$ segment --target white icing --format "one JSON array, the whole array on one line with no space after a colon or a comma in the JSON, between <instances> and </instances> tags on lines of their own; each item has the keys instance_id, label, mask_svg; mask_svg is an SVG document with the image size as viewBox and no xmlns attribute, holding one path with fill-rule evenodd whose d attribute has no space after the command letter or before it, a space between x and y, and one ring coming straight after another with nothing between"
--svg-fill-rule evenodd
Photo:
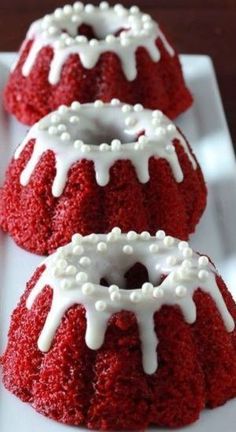
<instances>
[{"instance_id":1,"label":"white icing","mask_svg":"<svg viewBox=\"0 0 236 432\"><path fill-rule=\"evenodd\" d=\"M48 80L52 85L57 84L60 78L62 68L68 57L72 54L78 54L84 68L90 69L94 67L98 60L101 54L109 51L115 53L120 59L126 79L131 81L135 79L137 75L136 58L135 54L138 47L144 47L147 51L154 62L158 62L161 54L156 44L157 39L161 40L166 51L172 56L174 55L174 50L169 44L159 27L149 16L133 9L128 10L122 6L109 7L105 9L102 7L93 7L92 9L88 6L78 8L74 7L70 9L57 9L54 13L34 22L31 26L27 34L27 40L33 40L33 44L22 68L22 72L25 77L29 75L40 51L43 47L48 46L52 47L54 53L50 68ZM81 24L85 24L91 26L98 39L93 39L89 41L83 36L76 35ZM112 35L122 29L126 30L118 36Z\"/></svg>"},{"instance_id":2,"label":"white icing","mask_svg":"<svg viewBox=\"0 0 236 432\"><path fill-rule=\"evenodd\" d=\"M52 193L56 198L62 194L67 181L68 171L74 163L83 159L93 161L97 183L101 186L108 184L110 168L119 160L130 160L136 171L137 177L141 183L149 182L149 161L151 157L163 158L169 163L176 181L180 182L184 180L180 162L173 143L175 139L180 143L192 164L194 170L198 166L189 150L187 143L171 121L160 112L143 109L141 105L132 106L115 102L104 104L99 100L93 104L80 104L75 102L69 107L62 106L56 111L46 116L33 126L20 146L16 149L15 158L18 158L30 139L35 139L32 155L21 174L20 181L22 185L27 185L35 168L43 153L50 150L54 153L56 162L56 174L53 182ZM146 134L137 138L142 133Z\"/></svg>"},{"instance_id":3,"label":"white icing","mask_svg":"<svg viewBox=\"0 0 236 432\"><path fill-rule=\"evenodd\" d=\"M147 238L146 232L144 236L135 233L121 234L119 227L114 229L107 235L86 236L74 235L71 243L63 247L44 261L46 267L38 281L27 298L26 305L28 309L32 307L38 295L47 284L53 289L53 298L51 308L38 341L38 346L41 351L46 352L50 349L54 336L63 316L70 307L77 304L83 305L86 311L87 326L85 340L88 347L95 350L99 349L103 344L108 322L112 315L124 310L133 312L136 316L141 344L143 366L145 373L150 374L154 373L158 366L158 360L157 349L158 341L154 326L153 316L163 305L178 306L181 311L186 322L190 324L194 323L196 319L196 306L193 299L195 291L199 288L212 297L221 316L227 331L232 332L235 327L234 321L227 308L216 282L216 270L205 258L193 253L187 262L183 254L189 244L181 242L160 232L154 237ZM150 282L144 284L136 289L128 290L124 289L125 283L124 274L137 262L142 263L147 269ZM90 259L90 264L85 269L80 265L82 255ZM99 283L102 278L106 279L110 287L104 287ZM124 250L124 246L131 246L133 253L126 254ZM151 245L156 245L157 249L151 251ZM74 250L80 245L80 254ZM100 248L101 244L106 245L106 250ZM162 275L166 275L165 279L161 282ZM172 263L168 258L175 258ZM74 272L67 271L72 267Z\"/></svg>"}]
</instances>

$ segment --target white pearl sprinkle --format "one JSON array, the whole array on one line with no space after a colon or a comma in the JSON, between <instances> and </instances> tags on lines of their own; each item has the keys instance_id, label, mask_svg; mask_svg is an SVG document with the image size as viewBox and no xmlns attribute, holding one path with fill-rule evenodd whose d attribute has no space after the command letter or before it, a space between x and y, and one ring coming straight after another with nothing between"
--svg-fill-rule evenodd
<instances>
[{"instance_id":1,"label":"white pearl sprinkle","mask_svg":"<svg viewBox=\"0 0 236 432\"><path fill-rule=\"evenodd\" d=\"M107 43L113 43L116 39L116 37L114 35L110 34L108 35L107 35L105 39Z\"/></svg>"},{"instance_id":2,"label":"white pearl sprinkle","mask_svg":"<svg viewBox=\"0 0 236 432\"><path fill-rule=\"evenodd\" d=\"M131 241L133 241L137 239L138 238L138 234L134 231L129 231L127 234L127 239Z\"/></svg>"},{"instance_id":3,"label":"white pearl sprinkle","mask_svg":"<svg viewBox=\"0 0 236 432\"><path fill-rule=\"evenodd\" d=\"M92 39L89 41L89 45L92 47L96 47L99 43L97 39Z\"/></svg>"},{"instance_id":4,"label":"white pearl sprinkle","mask_svg":"<svg viewBox=\"0 0 236 432\"><path fill-rule=\"evenodd\" d=\"M126 104L122 106L121 111L125 113L132 111L131 110L131 106L127 104Z\"/></svg>"},{"instance_id":5,"label":"white pearl sprinkle","mask_svg":"<svg viewBox=\"0 0 236 432\"><path fill-rule=\"evenodd\" d=\"M151 16L147 14L143 14L142 17L142 21L144 22L151 21L152 20Z\"/></svg>"},{"instance_id":6,"label":"white pearl sprinkle","mask_svg":"<svg viewBox=\"0 0 236 432\"><path fill-rule=\"evenodd\" d=\"M165 148L166 152L170 154L176 153L175 152L175 146L172 144L168 144Z\"/></svg>"},{"instance_id":7,"label":"white pearl sprinkle","mask_svg":"<svg viewBox=\"0 0 236 432\"><path fill-rule=\"evenodd\" d=\"M153 296L156 298L162 298L164 296L164 292L162 288L161 287L158 287L154 288L153 292Z\"/></svg>"},{"instance_id":8,"label":"white pearl sprinkle","mask_svg":"<svg viewBox=\"0 0 236 432\"><path fill-rule=\"evenodd\" d=\"M187 292L187 288L184 286L180 285L178 286L177 286L175 290L176 296L181 298L186 296Z\"/></svg>"},{"instance_id":9,"label":"white pearl sprinkle","mask_svg":"<svg viewBox=\"0 0 236 432\"><path fill-rule=\"evenodd\" d=\"M90 146L86 144L82 144L81 148L81 152L83 153L87 153L91 151L91 147Z\"/></svg>"},{"instance_id":10,"label":"white pearl sprinkle","mask_svg":"<svg viewBox=\"0 0 236 432\"><path fill-rule=\"evenodd\" d=\"M70 38L72 37L67 37L65 40L65 44L68 46L72 45L74 43L74 39Z\"/></svg>"},{"instance_id":11,"label":"white pearl sprinkle","mask_svg":"<svg viewBox=\"0 0 236 432\"><path fill-rule=\"evenodd\" d=\"M164 245L168 247L172 246L174 243L174 238L171 236L166 236L163 241Z\"/></svg>"},{"instance_id":12,"label":"white pearl sprinkle","mask_svg":"<svg viewBox=\"0 0 236 432\"><path fill-rule=\"evenodd\" d=\"M75 246L74 246L72 251L74 255L81 255L84 251L84 250L83 246L79 245Z\"/></svg>"},{"instance_id":13,"label":"white pearl sprinkle","mask_svg":"<svg viewBox=\"0 0 236 432\"><path fill-rule=\"evenodd\" d=\"M77 3L76 1L73 5L74 10L78 12L82 11L84 7L83 3L79 1Z\"/></svg>"},{"instance_id":14,"label":"white pearl sprinkle","mask_svg":"<svg viewBox=\"0 0 236 432\"><path fill-rule=\"evenodd\" d=\"M66 273L67 274L72 276L75 275L77 270L75 266L71 265L67 266L65 271Z\"/></svg>"},{"instance_id":15,"label":"white pearl sprinkle","mask_svg":"<svg viewBox=\"0 0 236 432\"><path fill-rule=\"evenodd\" d=\"M115 292L119 292L119 287L117 285L113 284L109 286L108 290L110 294L114 293Z\"/></svg>"},{"instance_id":16,"label":"white pearl sprinkle","mask_svg":"<svg viewBox=\"0 0 236 432\"><path fill-rule=\"evenodd\" d=\"M202 281L203 281L207 280L209 276L209 272L205 270L200 270L198 274L198 278Z\"/></svg>"},{"instance_id":17,"label":"white pearl sprinkle","mask_svg":"<svg viewBox=\"0 0 236 432\"><path fill-rule=\"evenodd\" d=\"M89 235L88 235L87 239L91 242L95 244L97 243L99 238L97 234L93 233Z\"/></svg>"},{"instance_id":18,"label":"white pearl sprinkle","mask_svg":"<svg viewBox=\"0 0 236 432\"><path fill-rule=\"evenodd\" d=\"M130 12L133 14L137 14L141 11L140 10L138 6L133 6L130 8Z\"/></svg>"},{"instance_id":19,"label":"white pearl sprinkle","mask_svg":"<svg viewBox=\"0 0 236 432\"><path fill-rule=\"evenodd\" d=\"M76 278L75 278L78 283L83 283L87 282L88 279L88 275L84 272L79 272L78 274L77 272Z\"/></svg>"},{"instance_id":20,"label":"white pearl sprinkle","mask_svg":"<svg viewBox=\"0 0 236 432\"><path fill-rule=\"evenodd\" d=\"M145 240L149 240L150 238L151 237L149 232L145 231L143 231L140 235L141 239Z\"/></svg>"},{"instance_id":21,"label":"white pearl sprinkle","mask_svg":"<svg viewBox=\"0 0 236 432\"><path fill-rule=\"evenodd\" d=\"M112 139L111 146L112 151L119 151L121 148L121 141L117 139L114 139L113 141Z\"/></svg>"},{"instance_id":22,"label":"white pearl sprinkle","mask_svg":"<svg viewBox=\"0 0 236 432\"><path fill-rule=\"evenodd\" d=\"M95 7L94 9L94 5L90 4L86 4L84 9L86 13L90 13L94 11Z\"/></svg>"},{"instance_id":23,"label":"white pearl sprinkle","mask_svg":"<svg viewBox=\"0 0 236 432\"><path fill-rule=\"evenodd\" d=\"M67 132L63 132L60 137L62 141L69 141L71 138L70 134Z\"/></svg>"},{"instance_id":24,"label":"white pearl sprinkle","mask_svg":"<svg viewBox=\"0 0 236 432\"><path fill-rule=\"evenodd\" d=\"M57 260L56 264L56 268L60 270L65 270L65 269L67 266L67 261L64 259L61 259Z\"/></svg>"},{"instance_id":25,"label":"white pearl sprinkle","mask_svg":"<svg viewBox=\"0 0 236 432\"><path fill-rule=\"evenodd\" d=\"M118 292L112 292L110 295L111 301L114 301L115 302L120 300L121 298L121 294Z\"/></svg>"},{"instance_id":26,"label":"white pearl sprinkle","mask_svg":"<svg viewBox=\"0 0 236 432\"><path fill-rule=\"evenodd\" d=\"M167 132L171 134L175 133L176 131L176 126L173 124L169 124L167 127Z\"/></svg>"},{"instance_id":27,"label":"white pearl sprinkle","mask_svg":"<svg viewBox=\"0 0 236 432\"><path fill-rule=\"evenodd\" d=\"M121 45L125 47L130 45L130 40L127 36L126 38L121 38L120 41Z\"/></svg>"},{"instance_id":28,"label":"white pearl sprinkle","mask_svg":"<svg viewBox=\"0 0 236 432\"><path fill-rule=\"evenodd\" d=\"M153 293L153 285L151 283L147 282L143 284L142 287L142 293L145 295L149 295Z\"/></svg>"},{"instance_id":29,"label":"white pearl sprinkle","mask_svg":"<svg viewBox=\"0 0 236 432\"><path fill-rule=\"evenodd\" d=\"M143 28L146 30L152 30L153 28L154 27L152 22L148 21L144 23Z\"/></svg>"},{"instance_id":30,"label":"white pearl sprinkle","mask_svg":"<svg viewBox=\"0 0 236 432\"><path fill-rule=\"evenodd\" d=\"M139 112L143 111L144 108L142 104L135 104L134 106L134 110L135 112Z\"/></svg>"},{"instance_id":31,"label":"white pearl sprinkle","mask_svg":"<svg viewBox=\"0 0 236 432\"><path fill-rule=\"evenodd\" d=\"M84 144L83 141L79 140L75 140L77 141L74 141L73 145L75 149L80 149L83 144Z\"/></svg>"},{"instance_id":32,"label":"white pearl sprinkle","mask_svg":"<svg viewBox=\"0 0 236 432\"><path fill-rule=\"evenodd\" d=\"M94 107L97 108L99 108L103 106L104 105L103 101L99 100L96 100L94 103Z\"/></svg>"},{"instance_id":33,"label":"white pearl sprinkle","mask_svg":"<svg viewBox=\"0 0 236 432\"><path fill-rule=\"evenodd\" d=\"M178 245L178 249L181 250L182 250L189 247L189 246L188 242L184 241L180 241Z\"/></svg>"},{"instance_id":34,"label":"white pearl sprinkle","mask_svg":"<svg viewBox=\"0 0 236 432\"><path fill-rule=\"evenodd\" d=\"M130 294L130 298L131 302L135 303L139 303L141 300L141 293L134 291Z\"/></svg>"},{"instance_id":35,"label":"white pearl sprinkle","mask_svg":"<svg viewBox=\"0 0 236 432\"><path fill-rule=\"evenodd\" d=\"M124 253L128 255L129 255L133 254L133 250L132 246L128 245L124 245L122 250L123 250Z\"/></svg>"},{"instance_id":36,"label":"white pearl sprinkle","mask_svg":"<svg viewBox=\"0 0 236 432\"><path fill-rule=\"evenodd\" d=\"M119 236L117 236L117 234L110 232L109 234L108 232L106 239L107 237L107 242L114 242L118 240Z\"/></svg>"},{"instance_id":37,"label":"white pearl sprinkle","mask_svg":"<svg viewBox=\"0 0 236 432\"><path fill-rule=\"evenodd\" d=\"M120 104L120 100L116 98L113 98L111 101L111 105L115 106L113 105L119 105Z\"/></svg>"},{"instance_id":38,"label":"white pearl sprinkle","mask_svg":"<svg viewBox=\"0 0 236 432\"><path fill-rule=\"evenodd\" d=\"M72 102L71 106L72 110L77 111L79 111L81 107L81 106L80 102L76 101Z\"/></svg>"},{"instance_id":39,"label":"white pearl sprinkle","mask_svg":"<svg viewBox=\"0 0 236 432\"><path fill-rule=\"evenodd\" d=\"M97 245L97 249L99 252L103 252L107 251L107 244L104 242L99 242Z\"/></svg>"},{"instance_id":40,"label":"white pearl sprinkle","mask_svg":"<svg viewBox=\"0 0 236 432\"><path fill-rule=\"evenodd\" d=\"M57 127L53 126L50 126L48 130L49 135L53 135L52 136L57 134L58 130Z\"/></svg>"},{"instance_id":41,"label":"white pearl sprinkle","mask_svg":"<svg viewBox=\"0 0 236 432\"><path fill-rule=\"evenodd\" d=\"M103 312L106 308L107 305L105 304L107 303L101 300L97 301L96 301L95 305L95 309L100 312Z\"/></svg>"},{"instance_id":42,"label":"white pearl sprinkle","mask_svg":"<svg viewBox=\"0 0 236 432\"><path fill-rule=\"evenodd\" d=\"M190 260L186 259L182 262L182 263L181 265L183 269L190 269L192 265L192 262Z\"/></svg>"},{"instance_id":43,"label":"white pearl sprinkle","mask_svg":"<svg viewBox=\"0 0 236 432\"><path fill-rule=\"evenodd\" d=\"M88 282L86 283L84 283L82 287L82 293L85 295L91 295L94 291L94 285L92 283Z\"/></svg>"},{"instance_id":44,"label":"white pearl sprinkle","mask_svg":"<svg viewBox=\"0 0 236 432\"><path fill-rule=\"evenodd\" d=\"M186 248L184 248L183 252L183 256L184 258L188 258L192 257L193 253L192 249L188 247Z\"/></svg>"},{"instance_id":45,"label":"white pearl sprinkle","mask_svg":"<svg viewBox=\"0 0 236 432\"><path fill-rule=\"evenodd\" d=\"M164 230L158 230L156 233L156 238L160 240L164 240L165 236L166 235Z\"/></svg>"},{"instance_id":46,"label":"white pearl sprinkle","mask_svg":"<svg viewBox=\"0 0 236 432\"><path fill-rule=\"evenodd\" d=\"M85 257L80 258L79 263L81 266L86 267L90 266L91 262L91 259L89 257L83 256Z\"/></svg>"},{"instance_id":47,"label":"white pearl sprinkle","mask_svg":"<svg viewBox=\"0 0 236 432\"><path fill-rule=\"evenodd\" d=\"M149 247L149 251L152 253L156 253L159 252L159 245L158 245L154 243L155 244L151 244Z\"/></svg>"},{"instance_id":48,"label":"white pearl sprinkle","mask_svg":"<svg viewBox=\"0 0 236 432\"><path fill-rule=\"evenodd\" d=\"M208 257L204 256L200 256L202 257L199 257L198 262L199 267L204 267L208 266L209 262L209 261Z\"/></svg>"},{"instance_id":49,"label":"white pearl sprinkle","mask_svg":"<svg viewBox=\"0 0 236 432\"><path fill-rule=\"evenodd\" d=\"M60 116L56 115L58 114L53 114L52 116L51 114L50 120L52 124L58 124L60 120Z\"/></svg>"},{"instance_id":50,"label":"white pearl sprinkle","mask_svg":"<svg viewBox=\"0 0 236 432\"><path fill-rule=\"evenodd\" d=\"M113 233L118 236L120 236L122 231L121 230L119 227L113 227L111 231Z\"/></svg>"},{"instance_id":51,"label":"white pearl sprinkle","mask_svg":"<svg viewBox=\"0 0 236 432\"><path fill-rule=\"evenodd\" d=\"M80 243L80 242L82 238L81 234L77 233L75 234L73 234L71 240L73 244L77 244Z\"/></svg>"},{"instance_id":52,"label":"white pearl sprinkle","mask_svg":"<svg viewBox=\"0 0 236 432\"><path fill-rule=\"evenodd\" d=\"M58 132L62 132L66 131L66 126L64 124L60 124L57 126Z\"/></svg>"},{"instance_id":53,"label":"white pearl sprinkle","mask_svg":"<svg viewBox=\"0 0 236 432\"><path fill-rule=\"evenodd\" d=\"M70 123L74 124L79 122L79 120L80 120L78 116L71 116L69 120L70 122Z\"/></svg>"},{"instance_id":54,"label":"white pearl sprinkle","mask_svg":"<svg viewBox=\"0 0 236 432\"><path fill-rule=\"evenodd\" d=\"M161 127L158 127L155 131L156 138L162 140L166 135L166 133L165 128Z\"/></svg>"},{"instance_id":55,"label":"white pearl sprinkle","mask_svg":"<svg viewBox=\"0 0 236 432\"><path fill-rule=\"evenodd\" d=\"M88 41L87 37L83 35L77 35L79 36L75 36L77 37L75 38L78 43L87 43Z\"/></svg>"},{"instance_id":56,"label":"white pearl sprinkle","mask_svg":"<svg viewBox=\"0 0 236 432\"><path fill-rule=\"evenodd\" d=\"M52 26L50 26L47 31L48 31L48 34L51 35L55 35L58 31L58 29L56 27Z\"/></svg>"},{"instance_id":57,"label":"white pearl sprinkle","mask_svg":"<svg viewBox=\"0 0 236 432\"><path fill-rule=\"evenodd\" d=\"M65 5L63 8L64 13L65 15L69 15L72 14L73 10L72 6L70 5Z\"/></svg>"},{"instance_id":58,"label":"white pearl sprinkle","mask_svg":"<svg viewBox=\"0 0 236 432\"><path fill-rule=\"evenodd\" d=\"M104 1L102 1L99 5L99 7L101 10L105 10L109 9L109 5L108 2Z\"/></svg>"},{"instance_id":59,"label":"white pearl sprinkle","mask_svg":"<svg viewBox=\"0 0 236 432\"><path fill-rule=\"evenodd\" d=\"M57 8L54 12L54 15L56 19L58 19L62 18L63 14L63 12L61 8Z\"/></svg>"},{"instance_id":60,"label":"white pearl sprinkle","mask_svg":"<svg viewBox=\"0 0 236 432\"><path fill-rule=\"evenodd\" d=\"M105 152L110 150L110 146L106 143L102 143L101 145L100 143L99 149L101 152Z\"/></svg>"},{"instance_id":61,"label":"white pearl sprinkle","mask_svg":"<svg viewBox=\"0 0 236 432\"><path fill-rule=\"evenodd\" d=\"M154 110L152 113L153 118L158 119L160 123L160 121L161 121L163 117L163 113L159 110Z\"/></svg>"},{"instance_id":62,"label":"white pearl sprinkle","mask_svg":"<svg viewBox=\"0 0 236 432\"><path fill-rule=\"evenodd\" d=\"M58 112L59 114L63 114L67 113L68 109L68 107L64 105L62 105L58 108Z\"/></svg>"}]
</instances>

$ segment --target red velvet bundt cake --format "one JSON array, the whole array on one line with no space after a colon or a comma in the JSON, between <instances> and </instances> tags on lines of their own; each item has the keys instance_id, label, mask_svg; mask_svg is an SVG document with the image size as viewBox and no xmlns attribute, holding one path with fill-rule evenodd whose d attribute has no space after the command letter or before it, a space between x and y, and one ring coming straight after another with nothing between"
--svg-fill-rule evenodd
<instances>
[{"instance_id":1,"label":"red velvet bundt cake","mask_svg":"<svg viewBox=\"0 0 236 432\"><path fill-rule=\"evenodd\" d=\"M150 424L171 427L180 427L195 421L204 407L217 407L236 395L236 335L235 330L236 306L222 279L208 259L193 252L186 242L177 240L159 230L153 238L146 231L139 235L133 231L123 235L117 227L111 233L100 235L93 234L83 238L79 235L74 235L71 242L46 259L36 271L12 316L7 348L2 358L4 383L6 388L23 400L30 403L39 412L58 421L74 425L85 425L91 429L116 430L142 430Z\"/></svg>"},{"instance_id":2,"label":"red velvet bundt cake","mask_svg":"<svg viewBox=\"0 0 236 432\"><path fill-rule=\"evenodd\" d=\"M5 105L6 109L24 123L32 125L42 117L64 104L69 105L75 100L85 103L100 99L107 102L116 97L124 102L133 104L141 103L146 107L152 109L161 109L169 118L174 118L189 107L192 102L192 98L185 85L178 56L167 40L158 25L153 21L149 15L141 13L136 6L127 9L120 4L110 8L107 2L101 2L98 8L90 4L85 6L80 2L76 2L73 6L67 5L63 8L56 9L54 13L46 16L32 24L20 51L19 59L11 72L5 91Z\"/></svg>"},{"instance_id":3,"label":"red velvet bundt cake","mask_svg":"<svg viewBox=\"0 0 236 432\"><path fill-rule=\"evenodd\" d=\"M90 104L80 105L77 101L69 107L63 106L34 125L23 142L18 148L7 172L4 186L0 191L0 224L4 230L9 232L18 244L31 251L41 254L50 253L58 247L69 242L73 233L80 232L83 236L94 232L101 233L108 232L115 226L119 226L125 233L132 229L138 232L146 230L154 234L158 228L164 229L168 234L184 239L193 231L205 207L206 199L206 189L201 171L184 137L169 120L161 112L144 109L141 105L124 105L113 99L112 103L105 104L100 101Z\"/></svg>"}]
</instances>

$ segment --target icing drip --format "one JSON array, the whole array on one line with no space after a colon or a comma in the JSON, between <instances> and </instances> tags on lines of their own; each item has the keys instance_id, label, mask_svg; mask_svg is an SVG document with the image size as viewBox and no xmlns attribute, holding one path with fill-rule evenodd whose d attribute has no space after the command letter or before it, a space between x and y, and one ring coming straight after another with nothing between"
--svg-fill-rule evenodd
<instances>
[{"instance_id":1,"label":"icing drip","mask_svg":"<svg viewBox=\"0 0 236 432\"><path fill-rule=\"evenodd\" d=\"M130 160L136 171L137 177L141 183L149 182L149 161L151 157L163 158L169 163L177 183L183 181L183 174L173 141L176 139L182 146L192 164L194 170L197 166L196 161L191 154L184 138L178 131L173 123L159 111L152 111L144 108L140 104L133 106L120 103L114 99L111 103L104 104L100 101L90 104L81 105L77 102L72 103L71 107L62 106L56 111L46 116L33 126L20 146L16 149L15 158L18 158L29 140L34 139L35 143L31 157L21 174L20 181L23 186L27 185L43 153L50 150L54 153L56 162L56 174L53 182L52 191L53 196L58 197L62 194L67 181L68 172L73 164L83 159L93 161L97 184L104 187L109 181L110 168L119 160ZM103 141L109 139L109 143Z\"/></svg>"},{"instance_id":2,"label":"icing drip","mask_svg":"<svg viewBox=\"0 0 236 432\"><path fill-rule=\"evenodd\" d=\"M208 261L207 257L200 257L189 248L188 244L165 235L164 231L158 231L155 237L151 237L145 232L139 235L134 232L122 235L119 228L115 228L107 235L90 235L82 238L79 234L74 235L71 242L46 259L44 263L46 267L40 278L27 298L26 305L28 309L32 307L38 295L47 284L53 289L53 298L51 308L38 341L38 346L41 351L46 352L50 349L56 331L66 311L75 304L82 304L86 311L87 326L85 340L88 347L95 350L99 349L103 344L108 322L112 315L123 310L130 311L135 314L139 331L142 353L142 360L145 373L150 374L154 373L158 366L158 358L157 351L158 341L154 326L154 315L163 305L178 306L182 312L184 320L191 325L196 319L196 306L193 299L195 291L199 288L210 295L214 301L228 332L234 331L235 325L234 321L227 308L216 282L216 270ZM124 282L124 274L137 262L142 263L148 271L150 282L145 283L136 289L126 290L118 286ZM99 284L103 277L112 285L105 287ZM166 278L160 283L163 274Z\"/></svg>"},{"instance_id":3,"label":"icing drip","mask_svg":"<svg viewBox=\"0 0 236 432\"><path fill-rule=\"evenodd\" d=\"M159 28L158 24L153 21L149 15L141 13L139 10L132 8L129 10L120 5L113 7L104 8L103 6L97 7L77 6L75 2L74 7L65 6L63 9L57 9L52 15L47 15L42 19L38 20L31 25L27 35L27 40L33 40L32 46L21 71L25 77L29 75L41 49L46 46L52 46L54 53L53 59L50 66L50 70L48 80L53 85L58 83L60 78L62 68L68 57L72 54L78 54L83 67L89 69L93 68L102 54L109 51L115 53L120 59L126 79L131 81L135 79L137 75L136 58L135 54L138 47L144 47L148 52L154 62L158 62L160 58L160 52L156 44L156 40L160 39L169 55L174 56L174 51ZM81 24L85 24L91 26L98 39L87 40L85 36L77 35L77 31ZM122 29L124 29L119 36L113 36Z\"/></svg>"}]
</instances>

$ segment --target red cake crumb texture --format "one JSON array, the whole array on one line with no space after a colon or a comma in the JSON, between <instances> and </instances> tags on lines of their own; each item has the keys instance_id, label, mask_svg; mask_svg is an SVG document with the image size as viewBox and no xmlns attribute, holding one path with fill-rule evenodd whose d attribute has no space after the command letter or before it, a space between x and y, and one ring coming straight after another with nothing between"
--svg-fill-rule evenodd
<instances>
[{"instance_id":1,"label":"red cake crumb texture","mask_svg":"<svg viewBox=\"0 0 236 432\"><path fill-rule=\"evenodd\" d=\"M137 134L144 129L142 125L148 115L150 125L153 129L153 146L150 151L149 141L139 150L134 150L139 143L138 137L134 138L135 144L125 160L121 160L126 147L117 140L120 147L118 151L114 150L111 143L105 150L100 146L94 146L87 150L86 146L76 153L68 171L64 188L57 196L53 195L53 184L57 173L62 179L58 166L64 166L74 153L73 139L72 135L64 148L64 138L68 138L67 133L58 131L62 125L50 126L54 120L55 112L44 119L30 131L21 152L17 158L13 158L8 168L4 185L0 192L0 226L13 237L17 244L30 251L40 254L47 254L70 241L72 235L77 232L84 234L109 232L114 226L118 226L125 232L132 230L139 232L146 230L153 234L159 229L185 240L194 231L206 205L206 188L201 170L186 140L168 119L163 116L159 127L151 125L152 112L147 110L135 112L135 107L120 105L103 104L100 108L90 104L79 107L77 113L71 108L63 108L68 111L63 114L56 112L56 116L61 116L59 120L76 138L80 138L87 118L86 110L90 109L96 117L88 124L91 130L98 124L97 134L106 128L110 129L116 117L116 128L123 128L125 121L136 121ZM22 184L22 174L32 161L36 152L39 156L36 165L26 183ZM102 177L107 167L106 158L110 158L107 183L98 184L96 163L100 162ZM149 172L149 180L139 181L137 166L140 162L139 170ZM77 114L83 119L77 125L72 127L69 119ZM176 181L174 173L177 169L178 176L182 171L183 179ZM54 132L54 147L47 145L52 138L50 132ZM41 125L48 121L48 129L41 131ZM37 127L37 138L31 138ZM155 133L167 135L159 137ZM59 161L59 149L62 153Z\"/></svg>"},{"instance_id":2,"label":"red cake crumb texture","mask_svg":"<svg viewBox=\"0 0 236 432\"><path fill-rule=\"evenodd\" d=\"M41 27L37 28L35 22L31 27L23 44L15 67L11 73L5 89L4 101L7 111L16 116L19 121L31 125L62 104L70 104L75 100L85 103L100 99L106 102L118 97L123 102L132 104L139 103L150 109L159 109L173 119L192 105L192 97L185 84L178 55L169 44L166 38L154 21L142 22L142 13L135 15L130 31L134 32L132 27L138 19L146 28L149 22L150 30L146 29L146 36L141 36L134 33L130 41L125 44L119 40L121 31L118 20L115 34L118 41L106 42L105 36L96 35L93 27L99 24L99 16L94 11L94 23L91 17L91 25L85 25L81 22L78 33L86 36L91 40L98 38L97 48L89 46L90 42L76 42L76 35L71 36L71 23L66 25L65 16L58 20L45 30L43 37ZM66 45L58 47L56 43L64 43L61 39L65 33L72 47L71 53L66 56L59 72L59 80L49 81L50 71L60 67L52 63L55 55L63 55ZM127 78L123 65L124 61L117 46L122 45L123 55L135 63L136 73L131 80ZM41 42L41 48L37 53L30 69L27 74L23 74L23 68L34 44L39 42ZM97 55L97 62L92 66L87 67L81 60L81 55L85 57L88 51L93 49L92 56ZM154 41L157 53L154 61L152 57L153 50L147 50L157 31ZM57 33L46 38L45 32L54 26L58 26ZM88 21L87 12L80 12L81 18ZM79 12L70 12L78 16ZM134 45L133 52L129 49ZM99 50L102 43L104 48ZM135 40L140 40L140 44ZM46 16L42 21L46 20Z\"/></svg>"},{"instance_id":3,"label":"red cake crumb texture","mask_svg":"<svg viewBox=\"0 0 236 432\"><path fill-rule=\"evenodd\" d=\"M48 284L39 293L30 309L26 307L26 300L45 270L44 265L37 269L12 316L6 352L2 358L3 372L3 379L5 387L25 402L29 402L40 413L55 420L72 425L85 425L89 428L97 430L143 430L150 425L174 427L182 427L197 420L201 411L206 407L213 408L225 403L229 399L236 396L236 331L227 332L221 316L211 295L202 290L200 280L199 287L194 292L193 299L197 309L196 321L191 325L187 324L177 303L173 306L164 305L154 314L155 332L158 338L158 368L152 375L146 374L143 369L139 331L135 314L128 311L121 311L111 316L108 323L104 342L99 350L89 349L85 341L86 324L85 307L76 303L66 311L57 329L50 349L45 353L41 352L36 344L38 340L51 306L53 290ZM215 281L232 319L236 321L236 306L222 279L216 274ZM142 271L128 272L127 285L140 286Z\"/></svg>"}]
</instances>

